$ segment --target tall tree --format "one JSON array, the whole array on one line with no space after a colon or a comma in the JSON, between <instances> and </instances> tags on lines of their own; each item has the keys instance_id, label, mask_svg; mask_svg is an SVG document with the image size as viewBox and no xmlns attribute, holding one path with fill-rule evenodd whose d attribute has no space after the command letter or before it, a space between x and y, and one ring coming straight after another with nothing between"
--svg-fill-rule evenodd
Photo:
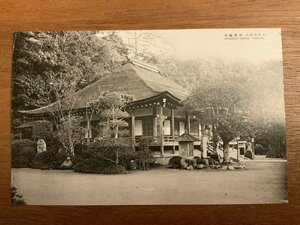
<instances>
[{"instance_id":1,"label":"tall tree","mask_svg":"<svg viewBox=\"0 0 300 225\"><path fill-rule=\"evenodd\" d=\"M97 99L93 100L94 101L89 102L88 113L89 124L91 124L91 121L94 115L99 115L103 121L99 124L106 128L104 133L105 139L107 144L111 145L112 148L108 149L114 149L116 157L114 162L117 164L119 163L119 149L118 145L122 145L122 140L120 141L119 137L123 136L123 135L127 134L127 130L123 128L128 127L128 123L124 120L130 115L125 111L125 107L127 103L133 101L133 96L132 96L118 92L100 92ZM101 152L98 152L98 156L101 156ZM113 148L114 144L117 147Z\"/></svg>"},{"instance_id":2,"label":"tall tree","mask_svg":"<svg viewBox=\"0 0 300 225\"><path fill-rule=\"evenodd\" d=\"M229 81L225 81L215 80L215 81L207 84L203 87L201 89L197 88L193 90L191 96L185 101L185 108L198 114L200 118L202 118L201 122L212 126L213 132L215 136L213 141L218 141L218 137L223 141L223 153L224 163L228 162L229 146L229 142L240 135L249 134L249 128L247 118L247 114L242 110L245 103L242 86L236 83Z\"/></svg>"},{"instance_id":3,"label":"tall tree","mask_svg":"<svg viewBox=\"0 0 300 225\"><path fill-rule=\"evenodd\" d=\"M120 65L123 60L126 60L126 49L121 40L110 37L98 37L96 32L88 32L26 32L16 33L14 45L13 64L13 82L12 107L15 117L17 118L16 112L21 109L31 109L43 106L63 98L95 81L102 75L107 74ZM56 85L56 80L62 81L66 88L60 87L60 91L55 87L55 93L49 84Z\"/></svg>"}]
</instances>

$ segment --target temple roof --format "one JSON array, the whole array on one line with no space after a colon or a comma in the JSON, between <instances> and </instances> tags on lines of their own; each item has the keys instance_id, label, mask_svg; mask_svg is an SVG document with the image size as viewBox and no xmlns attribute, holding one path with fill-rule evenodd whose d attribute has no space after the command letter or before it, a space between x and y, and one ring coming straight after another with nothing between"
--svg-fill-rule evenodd
<instances>
[{"instance_id":1,"label":"temple roof","mask_svg":"<svg viewBox=\"0 0 300 225\"><path fill-rule=\"evenodd\" d=\"M190 142L199 141L198 139L187 133L186 133L182 134L182 135L178 137L178 142Z\"/></svg>"},{"instance_id":2,"label":"temple roof","mask_svg":"<svg viewBox=\"0 0 300 225\"><path fill-rule=\"evenodd\" d=\"M96 99L101 91L111 91L120 92L134 96L136 101L138 101L156 96L164 92L168 92L179 100L183 100L188 96L188 91L172 80L161 74L157 68L136 60L130 60L120 68L112 73L102 77L98 80L90 85L76 92L73 96L65 98L60 102L55 102L46 106L32 110L20 111L20 113L29 114L46 114L54 111L60 105L67 110L70 106L70 99L74 100L75 98L76 103L72 102L73 107L75 104L75 109L80 109L89 107L89 102Z\"/></svg>"}]
</instances>

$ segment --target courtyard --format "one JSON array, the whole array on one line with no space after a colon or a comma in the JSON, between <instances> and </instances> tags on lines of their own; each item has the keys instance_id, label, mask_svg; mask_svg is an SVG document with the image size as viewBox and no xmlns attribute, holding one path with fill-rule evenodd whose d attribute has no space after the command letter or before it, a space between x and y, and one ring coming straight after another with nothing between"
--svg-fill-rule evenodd
<instances>
[{"instance_id":1,"label":"courtyard","mask_svg":"<svg viewBox=\"0 0 300 225\"><path fill-rule=\"evenodd\" d=\"M207 169L190 171L164 168L158 168L147 171L134 171L128 174L118 175L81 174L68 170L48 170L26 169L12 169L12 186L18 187L18 192L22 194L27 204L34 205L147 205L164 204L168 205L181 204L252 204L283 203L287 203L287 165L286 160L271 160L258 160L245 162L247 169L230 171L224 170Z\"/></svg>"}]
</instances>

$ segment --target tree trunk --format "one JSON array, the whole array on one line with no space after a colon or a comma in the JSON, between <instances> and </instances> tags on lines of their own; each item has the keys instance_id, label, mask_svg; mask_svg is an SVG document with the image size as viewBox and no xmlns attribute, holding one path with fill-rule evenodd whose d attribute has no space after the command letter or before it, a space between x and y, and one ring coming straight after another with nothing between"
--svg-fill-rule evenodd
<instances>
[{"instance_id":1,"label":"tree trunk","mask_svg":"<svg viewBox=\"0 0 300 225\"><path fill-rule=\"evenodd\" d=\"M116 153L116 165L120 164L119 163L119 152L117 148Z\"/></svg>"},{"instance_id":2,"label":"tree trunk","mask_svg":"<svg viewBox=\"0 0 300 225\"><path fill-rule=\"evenodd\" d=\"M229 140L227 139L223 139L223 164L225 164L229 163L230 159L229 158Z\"/></svg>"},{"instance_id":3,"label":"tree trunk","mask_svg":"<svg viewBox=\"0 0 300 225\"><path fill-rule=\"evenodd\" d=\"M214 154L218 154L217 151L219 139L218 141L218 135L216 133L215 125L212 125L213 140L213 148Z\"/></svg>"}]
</instances>

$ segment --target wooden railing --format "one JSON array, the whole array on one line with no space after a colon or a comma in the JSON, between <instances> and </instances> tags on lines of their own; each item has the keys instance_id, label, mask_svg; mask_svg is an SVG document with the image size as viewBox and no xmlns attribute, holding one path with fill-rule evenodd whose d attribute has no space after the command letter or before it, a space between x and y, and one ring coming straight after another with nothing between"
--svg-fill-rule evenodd
<instances>
[{"instance_id":1,"label":"wooden railing","mask_svg":"<svg viewBox=\"0 0 300 225\"><path fill-rule=\"evenodd\" d=\"M136 136L135 139L136 142L139 142L141 139L146 138L152 139L154 141L159 141L161 140L160 136ZM173 141L177 142L178 140L179 135L178 137L178 135L174 136L174 139L173 136L171 136L167 135L169 136L164 136L164 142L175 142Z\"/></svg>"}]
</instances>

